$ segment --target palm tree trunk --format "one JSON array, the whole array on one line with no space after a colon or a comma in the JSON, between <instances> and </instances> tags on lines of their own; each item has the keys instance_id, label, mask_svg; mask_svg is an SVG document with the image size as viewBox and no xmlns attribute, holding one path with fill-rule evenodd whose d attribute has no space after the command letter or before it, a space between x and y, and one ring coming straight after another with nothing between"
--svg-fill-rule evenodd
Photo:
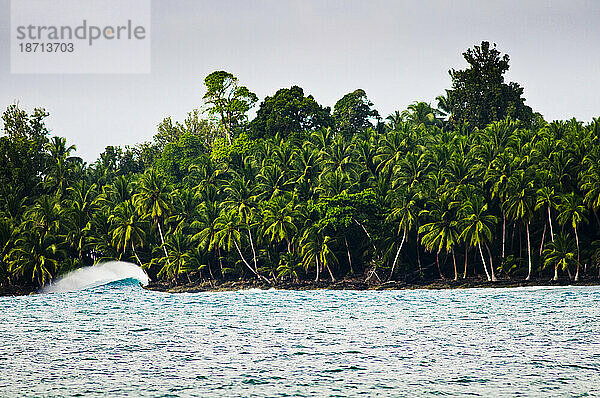
<instances>
[{"instance_id":1,"label":"palm tree trunk","mask_svg":"<svg viewBox=\"0 0 600 398\"><path fill-rule=\"evenodd\" d=\"M354 218L355 223L359 225L363 230L369 239L371 243L374 250L374 255L378 254L377 253L377 249L371 236L367 230L365 227L363 227L365 226L355 219Z\"/></svg>"},{"instance_id":2,"label":"palm tree trunk","mask_svg":"<svg viewBox=\"0 0 600 398\"><path fill-rule=\"evenodd\" d=\"M315 282L317 282L319 281L320 271L320 266L318 258L318 256L317 255L315 259L316 263L316 275Z\"/></svg>"},{"instance_id":3,"label":"palm tree trunk","mask_svg":"<svg viewBox=\"0 0 600 398\"><path fill-rule=\"evenodd\" d=\"M575 276L574 281L579 281L580 265L580 254L579 241L577 229L575 226L574 228L576 240L577 252L577 257L576 272Z\"/></svg>"},{"instance_id":4,"label":"palm tree trunk","mask_svg":"<svg viewBox=\"0 0 600 398\"><path fill-rule=\"evenodd\" d=\"M502 211L503 222L502 227L502 257L504 260L505 256L505 241L506 223L506 217L504 211Z\"/></svg>"},{"instance_id":5,"label":"palm tree trunk","mask_svg":"<svg viewBox=\"0 0 600 398\"><path fill-rule=\"evenodd\" d=\"M330 275L330 277L333 283L334 282L336 281L331 270L329 266L329 264L330 263L326 262L324 263Z\"/></svg>"},{"instance_id":6,"label":"palm tree trunk","mask_svg":"<svg viewBox=\"0 0 600 398\"><path fill-rule=\"evenodd\" d=\"M253 256L254 269L257 271L258 270L257 263L257 258L254 245L253 242L252 235L250 229L248 229L248 234L250 242L252 252Z\"/></svg>"},{"instance_id":7,"label":"palm tree trunk","mask_svg":"<svg viewBox=\"0 0 600 398\"><path fill-rule=\"evenodd\" d=\"M528 258L528 274L526 278L527 281L529 281L531 277L532 269L531 247L530 241L530 237L529 222L527 222L526 227L527 242Z\"/></svg>"},{"instance_id":8,"label":"palm tree trunk","mask_svg":"<svg viewBox=\"0 0 600 398\"><path fill-rule=\"evenodd\" d=\"M443 275L441 271L440 265L439 262L439 255L440 251L439 249L436 253L436 263L439 275L442 280L444 280L446 279Z\"/></svg>"},{"instance_id":9,"label":"palm tree trunk","mask_svg":"<svg viewBox=\"0 0 600 398\"><path fill-rule=\"evenodd\" d=\"M419 274L420 278L422 279L424 276L422 268L420 253L419 246L419 239L418 228L417 226L416 238L415 242L418 266Z\"/></svg>"},{"instance_id":10,"label":"palm tree trunk","mask_svg":"<svg viewBox=\"0 0 600 398\"><path fill-rule=\"evenodd\" d=\"M347 239L347 238L344 234L344 239L347 251L348 261L349 261L350 273L352 275L354 275L354 271L353 268L351 255Z\"/></svg>"},{"instance_id":11,"label":"palm tree trunk","mask_svg":"<svg viewBox=\"0 0 600 398\"><path fill-rule=\"evenodd\" d=\"M217 253L219 261L219 265L222 279L224 279L224 274L222 258L220 246L219 248L218 246Z\"/></svg>"},{"instance_id":12,"label":"palm tree trunk","mask_svg":"<svg viewBox=\"0 0 600 398\"><path fill-rule=\"evenodd\" d=\"M496 282L497 281L497 277L496 279L493 263L493 257L491 251L489 247L486 242L485 246L488 253L490 262L491 280L492 282Z\"/></svg>"},{"instance_id":13,"label":"palm tree trunk","mask_svg":"<svg viewBox=\"0 0 600 398\"><path fill-rule=\"evenodd\" d=\"M487 267L483 253L480 242L478 245L478 246L481 257L483 264L484 270L486 274L488 282L489 281L491 281L491 278L489 273Z\"/></svg>"},{"instance_id":14,"label":"palm tree trunk","mask_svg":"<svg viewBox=\"0 0 600 398\"><path fill-rule=\"evenodd\" d=\"M159 233L161 240L164 253L167 260L168 265L170 266L170 262L168 256L168 254L166 248L163 234L161 225L159 220L156 221L158 227Z\"/></svg>"},{"instance_id":15,"label":"palm tree trunk","mask_svg":"<svg viewBox=\"0 0 600 398\"><path fill-rule=\"evenodd\" d=\"M551 210L549 205L548 207L548 217L550 229L550 233L552 242L554 242L553 223L552 225Z\"/></svg>"},{"instance_id":16,"label":"palm tree trunk","mask_svg":"<svg viewBox=\"0 0 600 398\"><path fill-rule=\"evenodd\" d=\"M210 259L208 262L209 277L210 275L211 280L215 280L212 270L211 263ZM212 255L213 259L215 258L215 254L213 251Z\"/></svg>"},{"instance_id":17,"label":"palm tree trunk","mask_svg":"<svg viewBox=\"0 0 600 398\"><path fill-rule=\"evenodd\" d=\"M543 251L544 242L545 238L546 230L547 227L544 223L544 227L541 241L539 253L540 258L541 258Z\"/></svg>"},{"instance_id":18,"label":"palm tree trunk","mask_svg":"<svg viewBox=\"0 0 600 398\"><path fill-rule=\"evenodd\" d=\"M252 267L244 257L236 241L234 239L234 244L239 255L244 264L260 279L262 279L268 283L268 284L272 283L267 278L261 275L254 269Z\"/></svg>"},{"instance_id":19,"label":"palm tree trunk","mask_svg":"<svg viewBox=\"0 0 600 398\"><path fill-rule=\"evenodd\" d=\"M132 240L131 243L132 250L141 268L142 264L142 263L136 251L135 246L133 242Z\"/></svg>"},{"instance_id":20,"label":"palm tree trunk","mask_svg":"<svg viewBox=\"0 0 600 398\"><path fill-rule=\"evenodd\" d=\"M453 247L451 251L452 255L454 271L454 281L457 281L458 279L458 272L456 263L455 252Z\"/></svg>"},{"instance_id":21,"label":"palm tree trunk","mask_svg":"<svg viewBox=\"0 0 600 398\"><path fill-rule=\"evenodd\" d=\"M465 279L467 278L467 274L468 256L468 246L465 241L465 253L464 266L464 270L463 279Z\"/></svg>"},{"instance_id":22,"label":"palm tree trunk","mask_svg":"<svg viewBox=\"0 0 600 398\"><path fill-rule=\"evenodd\" d=\"M397 261L405 240L407 234L406 229L403 234L403 237L393 262L390 274L389 280L391 280L393 276L395 268Z\"/></svg>"}]
</instances>

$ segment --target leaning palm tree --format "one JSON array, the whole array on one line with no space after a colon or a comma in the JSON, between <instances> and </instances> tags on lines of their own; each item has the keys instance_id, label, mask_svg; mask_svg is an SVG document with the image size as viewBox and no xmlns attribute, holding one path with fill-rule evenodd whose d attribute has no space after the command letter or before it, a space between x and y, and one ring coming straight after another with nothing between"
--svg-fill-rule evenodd
<instances>
[{"instance_id":1,"label":"leaning palm tree","mask_svg":"<svg viewBox=\"0 0 600 398\"><path fill-rule=\"evenodd\" d=\"M263 279L265 282L270 283L268 279L259 273L257 269L251 266L242 253L240 246L241 236L240 229L243 225L242 221L239 218L237 212L229 210L231 211L223 211L219 217L215 220L215 229L216 231L214 239L219 247L228 251L232 251L234 247L242 261L250 271L260 279Z\"/></svg>"},{"instance_id":2,"label":"leaning palm tree","mask_svg":"<svg viewBox=\"0 0 600 398\"><path fill-rule=\"evenodd\" d=\"M574 280L579 281L580 265L580 246L578 228L582 223L587 223L587 210L581 198L573 193L564 196L562 202L559 206L559 214L558 219L562 226L563 225L570 224L574 231L575 235L577 250L577 266Z\"/></svg>"},{"instance_id":3,"label":"leaning palm tree","mask_svg":"<svg viewBox=\"0 0 600 398\"><path fill-rule=\"evenodd\" d=\"M395 227L396 236L402 236L401 240L395 255L392 265L389 278L391 280L393 276L399 255L407 238L408 233L416 223L418 215L417 198L417 194L410 195L406 192L393 204L390 212L387 218L387 221L392 223Z\"/></svg>"},{"instance_id":4,"label":"leaning palm tree","mask_svg":"<svg viewBox=\"0 0 600 398\"><path fill-rule=\"evenodd\" d=\"M461 218L461 231L459 239L465 242L465 244L471 247L478 247L485 272L487 276L488 280L497 281L494 271L494 267L490 263L491 277L487 269L485 258L483 253L482 246L487 246L491 239L492 235L492 230L496 228L497 218L488 211L488 205L481 196L475 195L465 202L460 209ZM467 273L466 260L463 278L466 278Z\"/></svg>"}]
</instances>

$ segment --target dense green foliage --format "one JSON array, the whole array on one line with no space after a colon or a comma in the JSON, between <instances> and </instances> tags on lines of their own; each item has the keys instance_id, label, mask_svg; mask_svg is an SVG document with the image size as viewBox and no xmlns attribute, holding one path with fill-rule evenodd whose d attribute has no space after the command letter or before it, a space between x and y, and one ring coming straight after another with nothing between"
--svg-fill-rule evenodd
<instances>
[{"instance_id":1,"label":"dense green foliage","mask_svg":"<svg viewBox=\"0 0 600 398\"><path fill-rule=\"evenodd\" d=\"M509 55L501 56L495 45L491 48L489 42L483 42L480 46L476 46L472 49L468 49L463 55L470 66L463 70L451 70L450 74L453 81L452 89L447 90L447 100L443 105L451 111L453 120L459 123L468 122L477 127L482 128L492 121L510 117L518 119L528 125L533 119L533 113L531 108L524 104L525 100L522 98L523 88L515 82L505 83L503 75L509 70Z\"/></svg>"},{"instance_id":2,"label":"dense green foliage","mask_svg":"<svg viewBox=\"0 0 600 398\"><path fill-rule=\"evenodd\" d=\"M183 123L162 122L153 141L130 148L108 147L95 163L86 166L61 137L48 138L44 122L47 113L37 109L30 116L13 104L4 114L4 134L1 138L0 283L39 286L74 268L110 259L133 261L146 269L150 277L171 282L255 278L271 284L281 280L336 279L350 276L376 282L391 279L414 281L451 277L530 278L534 276L579 278L600 272L600 221L596 213L600 205L600 119L587 124L575 120L531 123L510 110L511 103L489 105L505 107L487 116L492 120L480 128L477 123L462 123L451 107L438 110L421 101L375 125L370 119L379 117L362 89L348 94L336 104L333 114L296 86L266 98L253 121L246 122L247 105L236 106L231 119L216 111L212 120L202 120L196 110ZM219 88L225 80L239 88L234 76L220 72L206 83ZM508 59L493 55L505 71ZM209 107L218 103L212 96L206 101Z\"/></svg>"}]
</instances>

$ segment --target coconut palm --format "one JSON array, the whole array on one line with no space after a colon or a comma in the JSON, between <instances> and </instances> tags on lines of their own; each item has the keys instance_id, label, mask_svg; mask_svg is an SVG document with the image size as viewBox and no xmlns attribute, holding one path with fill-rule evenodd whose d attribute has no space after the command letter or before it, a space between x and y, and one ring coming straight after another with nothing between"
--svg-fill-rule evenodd
<instances>
[{"instance_id":1,"label":"coconut palm","mask_svg":"<svg viewBox=\"0 0 600 398\"><path fill-rule=\"evenodd\" d=\"M142 217L151 219L153 223L158 229L164 253L164 257L168 260L169 256L165 244L165 240L162 228L162 223L170 213L172 208L171 193L171 188L167 183L164 176L159 175L154 169L151 169L143 174L137 188L138 192L133 196L133 201L139 212Z\"/></svg>"},{"instance_id":2,"label":"coconut palm","mask_svg":"<svg viewBox=\"0 0 600 398\"><path fill-rule=\"evenodd\" d=\"M562 202L559 206L559 212L558 219L562 226L569 224L572 227L575 234L575 238L577 250L577 265L575 277L575 281L579 281L580 267L580 244L578 230L579 226L583 223L587 223L587 210L583 203L582 199L574 193L562 197Z\"/></svg>"},{"instance_id":3,"label":"coconut palm","mask_svg":"<svg viewBox=\"0 0 600 398\"><path fill-rule=\"evenodd\" d=\"M166 245L168 249L169 257L162 257L154 258L147 267L151 266L155 264L159 266L160 270L156 276L165 278L172 281L173 284L177 284L177 277L187 269L188 269L187 264L189 257L190 246L188 237L184 236L180 231L176 231L167 237Z\"/></svg>"},{"instance_id":4,"label":"coconut palm","mask_svg":"<svg viewBox=\"0 0 600 398\"><path fill-rule=\"evenodd\" d=\"M215 233L214 237L215 241L219 247L228 251L232 251L234 247L242 261L250 271L260 279L262 279L268 283L271 283L268 279L260 274L257 269L251 266L244 256L240 248L241 238L240 229L244 226L236 211L222 211L220 216L215 221Z\"/></svg>"},{"instance_id":5,"label":"coconut palm","mask_svg":"<svg viewBox=\"0 0 600 398\"><path fill-rule=\"evenodd\" d=\"M74 178L74 167L77 162L81 162L81 158L71 157L70 154L77 149L74 145L66 146L66 138L54 136L46 146L46 149L49 153L49 163L44 181L44 187L46 187L58 197L62 196Z\"/></svg>"},{"instance_id":6,"label":"coconut palm","mask_svg":"<svg viewBox=\"0 0 600 398\"><path fill-rule=\"evenodd\" d=\"M26 279L26 281L34 283L38 287L43 286L54 278L58 270L60 261L64 254L59 245L56 238L49 233L37 233L33 231L26 231L21 234L15 242L14 247L9 254L9 268L10 272Z\"/></svg>"},{"instance_id":7,"label":"coconut palm","mask_svg":"<svg viewBox=\"0 0 600 398\"><path fill-rule=\"evenodd\" d=\"M495 228L497 222L497 218L489 212L487 204L480 195L475 195L462 204L460 211L461 219L460 223L462 229L458 238L470 247L478 247L484 269L488 279L492 281L496 281L493 264L490 264L491 274L488 272L482 246L486 246L492 240L492 232ZM466 278L467 273L466 260L465 258L465 266L463 278Z\"/></svg>"},{"instance_id":8,"label":"coconut palm","mask_svg":"<svg viewBox=\"0 0 600 398\"><path fill-rule=\"evenodd\" d=\"M550 231L551 241L554 242L554 233L551 210L554 209L555 211L558 207L560 196L556 194L554 189L546 186L541 188L537 190L537 198L535 206L535 211L543 207L547 210L548 223ZM558 280L558 264L557 264L554 271L554 275L553 280ZM545 242L542 240L542 246Z\"/></svg>"},{"instance_id":9,"label":"coconut palm","mask_svg":"<svg viewBox=\"0 0 600 398\"><path fill-rule=\"evenodd\" d=\"M398 199L393 202L391 210L387 218L388 222L395 226L394 230L397 237L402 236L391 267L389 279L392 279L399 255L407 238L408 233L413 227L415 225L419 210L417 204L417 194L411 194L407 193L403 194Z\"/></svg>"},{"instance_id":10,"label":"coconut palm","mask_svg":"<svg viewBox=\"0 0 600 398\"><path fill-rule=\"evenodd\" d=\"M528 256L528 271L526 280L530 280L532 272L531 243L530 236L530 225L533 214L534 208L535 190L533 181L530 175L525 170L520 170L513 175L509 180L508 196L505 204L507 215L515 222L521 222L526 229L527 246Z\"/></svg>"},{"instance_id":11,"label":"coconut palm","mask_svg":"<svg viewBox=\"0 0 600 398\"><path fill-rule=\"evenodd\" d=\"M458 280L458 273L455 260L454 247L458 242L459 235L457 215L455 209L455 204L449 203L447 199L442 198L441 201L436 201L428 203L430 208L422 211L419 216L431 220L420 226L419 233L422 234L421 241L427 250L431 252L436 251L436 263L439 275L441 279L446 279L442 273L439 261L439 254L443 251L447 253L452 253L454 264L454 279Z\"/></svg>"},{"instance_id":12,"label":"coconut palm","mask_svg":"<svg viewBox=\"0 0 600 398\"><path fill-rule=\"evenodd\" d=\"M332 237L325 235L323 229L318 225L313 225L305 230L301 240L301 246L302 260L304 265L307 270L314 266L316 270L315 282L318 282L320 278L320 273L323 268L328 270L332 282L335 282L335 278L331 269L332 265L337 263L337 259L331 247L333 241Z\"/></svg>"},{"instance_id":13,"label":"coconut palm","mask_svg":"<svg viewBox=\"0 0 600 398\"><path fill-rule=\"evenodd\" d=\"M561 233L556 236L556 239L548 243L543 251L544 259L544 267L554 267L555 271L557 269L567 270L571 264L577 263L576 256L572 239L565 234ZM557 280L555 277L553 280Z\"/></svg>"},{"instance_id":14,"label":"coconut palm","mask_svg":"<svg viewBox=\"0 0 600 398\"><path fill-rule=\"evenodd\" d=\"M280 196L268 201L263 212L262 222L264 227L263 235L270 243L278 243L283 241L287 241L287 247L288 253L292 252L292 241L298 231L295 221L296 214L292 198Z\"/></svg>"},{"instance_id":15,"label":"coconut palm","mask_svg":"<svg viewBox=\"0 0 600 398\"><path fill-rule=\"evenodd\" d=\"M115 208L113 214L111 214L108 220L110 222L112 230L112 243L123 256L130 245L132 251L140 266L143 265L136 251L136 246L144 247L145 231L144 233L145 226L143 222L140 218L136 208L130 200L122 203Z\"/></svg>"}]
</instances>

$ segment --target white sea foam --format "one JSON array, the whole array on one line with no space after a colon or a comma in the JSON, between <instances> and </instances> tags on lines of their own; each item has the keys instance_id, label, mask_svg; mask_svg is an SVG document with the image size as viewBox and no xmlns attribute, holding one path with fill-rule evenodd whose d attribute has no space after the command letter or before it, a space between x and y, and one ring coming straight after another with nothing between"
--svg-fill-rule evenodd
<instances>
[{"instance_id":1,"label":"white sea foam","mask_svg":"<svg viewBox=\"0 0 600 398\"><path fill-rule=\"evenodd\" d=\"M136 279L144 285L148 284L148 278L144 271L135 264L124 262L114 261L83 268L73 271L51 284L42 289L41 293L54 293L74 291L102 285L112 282L130 278Z\"/></svg>"}]
</instances>

